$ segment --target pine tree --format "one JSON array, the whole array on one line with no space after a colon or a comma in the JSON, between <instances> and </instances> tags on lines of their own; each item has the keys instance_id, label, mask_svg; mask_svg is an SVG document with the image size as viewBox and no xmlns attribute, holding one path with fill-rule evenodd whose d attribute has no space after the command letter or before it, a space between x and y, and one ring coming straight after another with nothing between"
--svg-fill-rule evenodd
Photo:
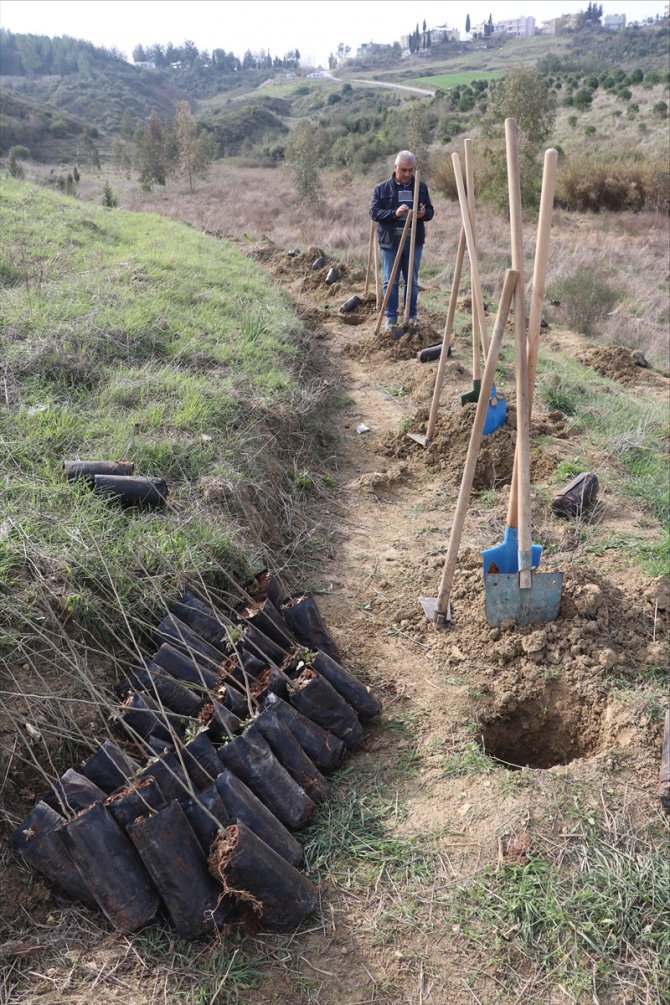
<instances>
[{"instance_id":1,"label":"pine tree","mask_svg":"<svg viewBox=\"0 0 670 1005\"><path fill-rule=\"evenodd\" d=\"M165 186L166 182L167 164L164 130L156 110L152 108L145 123L139 127L136 135L139 175L142 186L150 190L153 183Z\"/></svg>"},{"instance_id":2,"label":"pine tree","mask_svg":"<svg viewBox=\"0 0 670 1005\"><path fill-rule=\"evenodd\" d=\"M469 34L470 33L471 25L471 21L469 13L468 13L466 17L465 28L465 32Z\"/></svg>"},{"instance_id":3,"label":"pine tree","mask_svg":"<svg viewBox=\"0 0 670 1005\"><path fill-rule=\"evenodd\" d=\"M175 124L178 164L180 172L188 178L190 189L194 192L194 178L204 174L211 160L211 151L206 134L199 136L196 123L187 101L177 102Z\"/></svg>"}]
</instances>

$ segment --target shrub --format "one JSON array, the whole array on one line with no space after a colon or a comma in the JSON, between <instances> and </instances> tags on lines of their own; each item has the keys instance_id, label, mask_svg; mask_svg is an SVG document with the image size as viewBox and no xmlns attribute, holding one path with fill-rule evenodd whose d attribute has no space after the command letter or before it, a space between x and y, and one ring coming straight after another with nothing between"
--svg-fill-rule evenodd
<instances>
[{"instance_id":1,"label":"shrub","mask_svg":"<svg viewBox=\"0 0 670 1005\"><path fill-rule=\"evenodd\" d=\"M590 136L592 136L596 134L596 127L592 125L587 125L584 130L585 135Z\"/></svg>"},{"instance_id":2,"label":"shrub","mask_svg":"<svg viewBox=\"0 0 670 1005\"><path fill-rule=\"evenodd\" d=\"M568 118L568 124L573 128L575 128L578 120L577 116L573 114L571 114Z\"/></svg>"},{"instance_id":3,"label":"shrub","mask_svg":"<svg viewBox=\"0 0 670 1005\"><path fill-rule=\"evenodd\" d=\"M573 96L569 94L562 100L562 105L565 107L574 107L575 103L575 100Z\"/></svg>"},{"instance_id":4,"label":"shrub","mask_svg":"<svg viewBox=\"0 0 670 1005\"><path fill-rule=\"evenodd\" d=\"M667 210L669 201L668 188L668 171L664 163L644 160L582 157L563 165L559 172L557 184L557 201L565 208L582 212L606 210L620 211L625 210L637 211L644 207L657 210Z\"/></svg>"},{"instance_id":5,"label":"shrub","mask_svg":"<svg viewBox=\"0 0 670 1005\"><path fill-rule=\"evenodd\" d=\"M632 97L632 93L629 88L625 87L621 87L617 92L616 96L617 100L630 101Z\"/></svg>"},{"instance_id":6,"label":"shrub","mask_svg":"<svg viewBox=\"0 0 670 1005\"><path fill-rule=\"evenodd\" d=\"M111 187L111 185L108 180L104 185L101 205L107 208L116 208L118 205L118 200Z\"/></svg>"},{"instance_id":7,"label":"shrub","mask_svg":"<svg viewBox=\"0 0 670 1005\"><path fill-rule=\"evenodd\" d=\"M668 104L662 100L655 103L652 108L653 113L658 116L662 118L666 117L668 113Z\"/></svg>"},{"instance_id":8,"label":"shrub","mask_svg":"<svg viewBox=\"0 0 670 1005\"><path fill-rule=\"evenodd\" d=\"M581 110L588 108L591 106L593 99L593 92L587 88L582 88L576 93L574 100L574 105Z\"/></svg>"},{"instance_id":9,"label":"shrub","mask_svg":"<svg viewBox=\"0 0 670 1005\"><path fill-rule=\"evenodd\" d=\"M613 310L621 295L600 275L590 269L577 271L559 281L552 292L561 303L560 312L564 323L572 330L588 336L596 335L599 323Z\"/></svg>"}]
</instances>

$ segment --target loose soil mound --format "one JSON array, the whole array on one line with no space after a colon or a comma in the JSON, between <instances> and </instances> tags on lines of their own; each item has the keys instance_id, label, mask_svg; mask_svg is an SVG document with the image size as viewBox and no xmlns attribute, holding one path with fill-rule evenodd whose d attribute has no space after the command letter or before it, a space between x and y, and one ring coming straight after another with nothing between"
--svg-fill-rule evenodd
<instances>
[{"instance_id":1,"label":"loose soil mound","mask_svg":"<svg viewBox=\"0 0 670 1005\"><path fill-rule=\"evenodd\" d=\"M579 361L595 370L603 376L627 385L646 381L653 377L653 371L640 366L636 363L630 350L620 346L600 346L596 347L586 347L577 356Z\"/></svg>"},{"instance_id":2,"label":"loose soil mound","mask_svg":"<svg viewBox=\"0 0 670 1005\"><path fill-rule=\"evenodd\" d=\"M381 331L379 335L345 347L343 352L352 358L361 361L370 359L394 361L415 359L417 351L442 341L442 336L429 322L423 322L401 334L396 340L392 340L388 333Z\"/></svg>"}]
</instances>

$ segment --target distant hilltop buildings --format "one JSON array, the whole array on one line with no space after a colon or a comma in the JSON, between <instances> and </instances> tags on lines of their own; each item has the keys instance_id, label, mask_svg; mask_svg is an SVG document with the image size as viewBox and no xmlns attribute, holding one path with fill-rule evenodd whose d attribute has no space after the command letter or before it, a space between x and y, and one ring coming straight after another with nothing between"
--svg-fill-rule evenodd
<instances>
[{"instance_id":1,"label":"distant hilltop buildings","mask_svg":"<svg viewBox=\"0 0 670 1005\"><path fill-rule=\"evenodd\" d=\"M494 22L490 16L486 21L470 24L469 14L465 26L467 30L462 33L457 29L444 24L428 27L423 21L423 29L401 36L399 41L389 44L383 44L372 41L361 44L356 51L357 58L380 57L392 54L406 58L411 55L426 56L431 55L433 49L438 49L451 43L492 37L509 39L531 37L537 34L559 34L565 31L577 30L592 18L590 3L589 10L566 14L544 21L538 25L535 18L531 16L512 18ZM606 30L617 31L626 28L626 14L608 14L602 20L602 25ZM336 62L348 58L348 53L339 53ZM668 6L664 15L668 18ZM598 17L602 10L600 6Z\"/></svg>"}]
</instances>

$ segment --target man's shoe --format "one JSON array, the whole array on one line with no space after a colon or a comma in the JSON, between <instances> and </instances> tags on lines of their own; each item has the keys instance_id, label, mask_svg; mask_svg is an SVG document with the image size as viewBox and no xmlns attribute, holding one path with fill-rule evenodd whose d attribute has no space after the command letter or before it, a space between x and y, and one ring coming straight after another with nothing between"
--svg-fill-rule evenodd
<instances>
[{"instance_id":1,"label":"man's shoe","mask_svg":"<svg viewBox=\"0 0 670 1005\"><path fill-rule=\"evenodd\" d=\"M394 319L386 317L384 324L384 331L390 331L396 327L397 323L397 318Z\"/></svg>"}]
</instances>

